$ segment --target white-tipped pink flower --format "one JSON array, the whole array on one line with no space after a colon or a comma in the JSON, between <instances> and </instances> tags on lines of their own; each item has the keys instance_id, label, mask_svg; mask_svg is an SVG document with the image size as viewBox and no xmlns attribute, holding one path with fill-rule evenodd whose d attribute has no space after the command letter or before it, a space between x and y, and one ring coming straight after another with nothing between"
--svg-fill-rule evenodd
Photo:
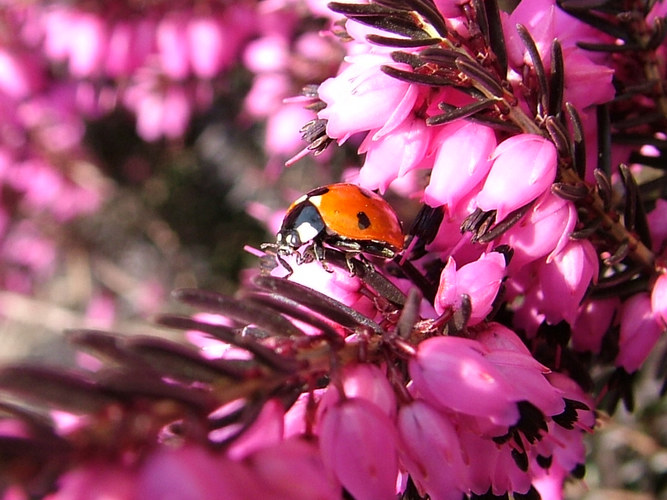
<instances>
[{"instance_id":1,"label":"white-tipped pink flower","mask_svg":"<svg viewBox=\"0 0 667 500\"><path fill-rule=\"evenodd\" d=\"M497 368L484 357L489 352L482 344L473 340L455 337L434 337L419 344L416 354L409 362L409 373L419 394L428 402L438 408L486 418L499 425L512 425L517 421L519 414L513 398L514 388Z\"/></svg>"},{"instance_id":2,"label":"white-tipped pink flower","mask_svg":"<svg viewBox=\"0 0 667 500\"><path fill-rule=\"evenodd\" d=\"M616 365L622 367L629 373L635 372L643 364L658 340L662 332L662 328L654 316L651 306L651 299L647 293L639 293L629 298L622 304L620 312L620 326L619 353L615 361Z\"/></svg>"},{"instance_id":3,"label":"white-tipped pink flower","mask_svg":"<svg viewBox=\"0 0 667 500\"><path fill-rule=\"evenodd\" d=\"M435 304L436 313L441 314L449 307L460 307L462 295L469 295L471 302L472 310L469 323L472 325L480 322L491 312L493 304L505 274L505 259L500 253L492 252L482 255L479 259L463 266L457 270L455 261L451 256L441 275L439 288L437 294Z\"/></svg>"},{"instance_id":4,"label":"white-tipped pink flower","mask_svg":"<svg viewBox=\"0 0 667 500\"><path fill-rule=\"evenodd\" d=\"M418 86L392 77L381 71L381 65L390 64L402 70L410 70L409 64L395 64L388 55L365 54L349 58L350 65L337 76L326 80L319 86L319 96L328 106L318 113L319 118L327 119L327 134L341 143L354 133L375 130L374 137L378 138L399 126L411 113L418 96Z\"/></svg>"},{"instance_id":5,"label":"white-tipped pink flower","mask_svg":"<svg viewBox=\"0 0 667 500\"><path fill-rule=\"evenodd\" d=\"M386 414L371 402L360 398L352 398L344 400L332 407L323 415L319 433L321 454L325 466L354 498L360 500L393 500L396 496L396 483L398 475L397 440L395 427Z\"/></svg>"},{"instance_id":6,"label":"white-tipped pink flower","mask_svg":"<svg viewBox=\"0 0 667 500\"><path fill-rule=\"evenodd\" d=\"M469 193L480 184L491 168L491 156L497 144L494 130L489 127L466 121L460 120L441 127L434 139L437 149L429 183L424 192L424 201L431 206L436 206L447 204L451 210Z\"/></svg>"},{"instance_id":7,"label":"white-tipped pink flower","mask_svg":"<svg viewBox=\"0 0 667 500\"><path fill-rule=\"evenodd\" d=\"M540 136L532 134L521 134L509 138L497 146L493 154L493 164L481 190L477 197L477 206L486 211L497 210L497 220L501 220L509 213L533 200L548 190L555 179L557 168L557 154L555 146L548 140Z\"/></svg>"}]
</instances>

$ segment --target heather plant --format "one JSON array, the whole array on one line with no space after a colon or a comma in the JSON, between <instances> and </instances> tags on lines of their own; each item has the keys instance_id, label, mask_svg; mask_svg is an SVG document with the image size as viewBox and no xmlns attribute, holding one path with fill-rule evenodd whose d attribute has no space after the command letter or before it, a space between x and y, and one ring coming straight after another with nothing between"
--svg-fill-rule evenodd
<instances>
[{"instance_id":1,"label":"heather plant","mask_svg":"<svg viewBox=\"0 0 667 500\"><path fill-rule=\"evenodd\" d=\"M252 249L262 264L247 272L235 297L198 289L178 289L173 296L191 311L157 316L156 322L177 332L170 338L85 330L69 331L66 337L79 352L79 365L66 369L23 363L0 369L3 466L0 478L6 497L88 498L93 494L116 498L350 498L361 499L562 498L564 481L585 475L585 436L596 431L596 418L622 405L632 412L636 385L651 352L655 352L667 325L664 258L667 226L664 197L665 108L664 5L646 1L524 1L504 12L494 1L379 0L367 3L329 3L331 23L323 44L309 54L347 54L335 76L308 84L297 101L313 117L300 129L308 145L288 163L347 147L345 180L403 201L410 199L418 208L410 219L404 216L406 247L396 258L362 257L331 246ZM260 86L283 80L268 101L286 97L286 72L294 66L282 37L258 38L245 55L261 76L245 106L259 115ZM294 146L293 136L270 126L268 139ZM349 165L350 150L360 154L357 166ZM185 63L168 69L177 80ZM657 376L665 378L664 352ZM285 9L283 1L262 6Z\"/></svg>"}]
</instances>

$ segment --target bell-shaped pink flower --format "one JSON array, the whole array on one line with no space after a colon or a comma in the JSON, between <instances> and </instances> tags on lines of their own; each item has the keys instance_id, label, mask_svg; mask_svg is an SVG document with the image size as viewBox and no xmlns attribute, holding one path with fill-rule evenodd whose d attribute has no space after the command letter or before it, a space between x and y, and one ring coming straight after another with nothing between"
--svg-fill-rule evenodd
<instances>
[{"instance_id":1,"label":"bell-shaped pink flower","mask_svg":"<svg viewBox=\"0 0 667 500\"><path fill-rule=\"evenodd\" d=\"M391 132L377 139L373 139L373 134L368 135L359 148L359 153L366 153L364 164L359 172L358 183L365 188L373 190L378 189L382 194L392 182L398 178L403 176L419 165L425 157L432 131L421 118L409 117Z\"/></svg>"},{"instance_id":2,"label":"bell-shaped pink flower","mask_svg":"<svg viewBox=\"0 0 667 500\"><path fill-rule=\"evenodd\" d=\"M513 400L514 390L512 385L495 366L484 357L488 350L477 341L455 337L433 337L419 344L416 354L409 362L409 373L419 394L428 402L438 408L487 418L499 425L510 425L516 422L519 416L518 410Z\"/></svg>"},{"instance_id":3,"label":"bell-shaped pink flower","mask_svg":"<svg viewBox=\"0 0 667 500\"><path fill-rule=\"evenodd\" d=\"M528 263L550 254L556 254L569 242L569 234L573 231L577 221L576 209L573 203L551 193L547 192L542 196L521 220L502 235L499 243L509 245L514 251L510 265L510 269L519 269Z\"/></svg>"},{"instance_id":4,"label":"bell-shaped pink flower","mask_svg":"<svg viewBox=\"0 0 667 500\"><path fill-rule=\"evenodd\" d=\"M387 54L364 54L346 59L351 63L340 74L323 82L318 89L319 96L328 106L318 113L319 118L327 119L327 134L341 143L354 133L372 130L377 130L373 136L378 138L399 126L411 112L418 96L418 86L392 77L384 73L380 69L382 65L388 64L403 70L409 70L410 66L406 64L395 64Z\"/></svg>"},{"instance_id":5,"label":"bell-shaped pink flower","mask_svg":"<svg viewBox=\"0 0 667 500\"><path fill-rule=\"evenodd\" d=\"M497 210L497 221L501 220L509 213L533 200L549 189L555 178L557 169L557 154L555 146L548 140L538 135L530 134L521 134L509 138L497 146L493 154L493 164L481 190L477 197L477 206L484 211Z\"/></svg>"},{"instance_id":6,"label":"bell-shaped pink flower","mask_svg":"<svg viewBox=\"0 0 667 500\"><path fill-rule=\"evenodd\" d=\"M575 321L571 324L572 340L573 348L578 351L583 352L589 351L595 353L599 353L603 337L608 330L620 304L620 300L615 297L605 299L587 300L580 306Z\"/></svg>"},{"instance_id":7,"label":"bell-shaped pink flower","mask_svg":"<svg viewBox=\"0 0 667 500\"><path fill-rule=\"evenodd\" d=\"M538 275L543 297L542 312L549 323L554 324L564 319L571 323L576 319L578 309L588 286L592 280L597 280L599 266L596 251L588 240L575 241L568 243L562 251L555 255L550 263L543 263L538 269Z\"/></svg>"},{"instance_id":8,"label":"bell-shaped pink flower","mask_svg":"<svg viewBox=\"0 0 667 500\"><path fill-rule=\"evenodd\" d=\"M464 480L467 468L462 456L456 428L446 415L422 400L415 400L409 404L402 406L398 414L397 425L404 455L405 466L422 494L428 494L430 498L446 500L460 500L466 488Z\"/></svg>"},{"instance_id":9,"label":"bell-shaped pink flower","mask_svg":"<svg viewBox=\"0 0 667 500\"><path fill-rule=\"evenodd\" d=\"M351 398L342 401L328 410L323 416L319 428L320 448L324 465L353 497L360 500L391 500L396 498L396 484L398 473L397 442L396 429L386 414L371 402L360 398Z\"/></svg>"},{"instance_id":10,"label":"bell-shaped pink flower","mask_svg":"<svg viewBox=\"0 0 667 500\"><path fill-rule=\"evenodd\" d=\"M632 373L639 369L657 342L663 330L654 316L651 306L651 299L647 293L639 293L630 297L622 304L620 312L620 326L619 353L614 364L625 369L627 373Z\"/></svg>"},{"instance_id":11,"label":"bell-shaped pink flower","mask_svg":"<svg viewBox=\"0 0 667 500\"><path fill-rule=\"evenodd\" d=\"M667 327L667 273L663 273L658 277L653 286L651 294L651 305L652 311L656 319L665 327Z\"/></svg>"},{"instance_id":12,"label":"bell-shaped pink flower","mask_svg":"<svg viewBox=\"0 0 667 500\"><path fill-rule=\"evenodd\" d=\"M491 312L493 303L500 287L505 273L505 258L497 251L482 255L479 259L463 266L457 270L455 261L451 256L441 275L439 287L435 303L436 312L441 315L447 307L459 307L461 302L461 296L465 294L470 296L472 308L469 324L473 325L480 322Z\"/></svg>"},{"instance_id":13,"label":"bell-shaped pink flower","mask_svg":"<svg viewBox=\"0 0 667 500\"><path fill-rule=\"evenodd\" d=\"M432 207L447 204L453 211L455 206L483 180L491 167L491 156L497 144L495 133L490 127L463 120L459 120L440 127L434 141L438 146L429 183L424 192L424 201Z\"/></svg>"}]
</instances>

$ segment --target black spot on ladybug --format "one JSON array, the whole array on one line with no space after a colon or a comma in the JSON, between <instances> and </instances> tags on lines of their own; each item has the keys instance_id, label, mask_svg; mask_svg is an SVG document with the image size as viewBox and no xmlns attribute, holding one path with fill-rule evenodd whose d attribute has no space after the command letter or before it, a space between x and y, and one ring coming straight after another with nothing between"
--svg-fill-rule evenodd
<instances>
[{"instance_id":1,"label":"black spot on ladybug","mask_svg":"<svg viewBox=\"0 0 667 500\"><path fill-rule=\"evenodd\" d=\"M316 188L309 192L308 195L310 197L321 196L325 194L330 190L328 186L321 186L323 187Z\"/></svg>"},{"instance_id":2,"label":"black spot on ladybug","mask_svg":"<svg viewBox=\"0 0 667 500\"><path fill-rule=\"evenodd\" d=\"M365 212L361 211L357 213L358 225L359 229L363 230L369 228L371 225L370 219L368 217Z\"/></svg>"}]
</instances>

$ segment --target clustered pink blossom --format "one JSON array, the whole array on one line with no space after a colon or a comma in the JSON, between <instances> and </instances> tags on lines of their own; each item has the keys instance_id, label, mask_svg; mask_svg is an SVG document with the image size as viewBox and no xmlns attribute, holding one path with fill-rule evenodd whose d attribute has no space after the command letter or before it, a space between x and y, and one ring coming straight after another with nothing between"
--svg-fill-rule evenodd
<instances>
[{"instance_id":1,"label":"clustered pink blossom","mask_svg":"<svg viewBox=\"0 0 667 500\"><path fill-rule=\"evenodd\" d=\"M633 84L632 60L623 59L624 31L603 16L593 22L578 10L567 12L553 0L522 1L511 13L494 12L495 1L392 1L330 4L347 19L323 12L320 2L307 4L319 18L321 32L298 29L304 15L290 2L270 1L258 5L258 26L246 26L253 12L244 2L202 12L196 9L158 10L140 19L121 9L110 15L67 5L21 11L28 21L21 36L43 48L39 56L67 66L78 91L102 75L117 86L95 89L95 111L103 110L102 102L121 102L137 116L137 131L148 140L181 135L194 108L211 104L212 78L229 65L244 38L257 33L242 57L256 77L243 106L249 119L267 119L267 150L274 158L296 150L297 121L308 144L295 158L335 145L355 148L362 161L346 178L365 188L409 199L421 207L411 227L406 224L406 248L392 260L363 257L316 239L295 250L265 246L261 270L250 273L235 298L199 290L178 290L175 297L198 311L191 315L161 315L156 322L183 332L180 341L82 330L68 334L73 344L101 358L70 372L20 365L0 370L0 389L36 404L43 413L8 404L9 417L0 429L9 442L39 443L44 469L8 483L6 499L47 494L50 499L83 498L92 490L118 498L258 498L453 499L485 497L561 499L564 481L583 476L586 461L585 436L596 429L596 412L615 408L621 398L631 411L633 382L667 328L667 205L661 199L645 214L633 173L643 173L641 162L611 172L608 165L632 160L627 145L606 144L609 127L625 128L604 106L620 105L638 129L648 146L665 138L658 126L633 114L632 105L648 116L655 96L619 93ZM13 182L28 207L59 197L48 191L39 163L27 164L35 183ZM42 85L25 59L6 57L0 63L22 75L5 83L4 93L27 96L26 85ZM643 24L642 40L665 24L663 6L649 12L637 6L621 19L659 19L655 25ZM612 401L605 407L591 390L591 376L601 367L612 373L603 381ZM48 261L33 243L14 255L37 267ZM664 60L664 42L655 34L656 45L643 50ZM310 84L300 98L295 98L295 82ZM335 76L330 70L346 54ZM63 460L49 453L62 448Z\"/></svg>"}]
</instances>

